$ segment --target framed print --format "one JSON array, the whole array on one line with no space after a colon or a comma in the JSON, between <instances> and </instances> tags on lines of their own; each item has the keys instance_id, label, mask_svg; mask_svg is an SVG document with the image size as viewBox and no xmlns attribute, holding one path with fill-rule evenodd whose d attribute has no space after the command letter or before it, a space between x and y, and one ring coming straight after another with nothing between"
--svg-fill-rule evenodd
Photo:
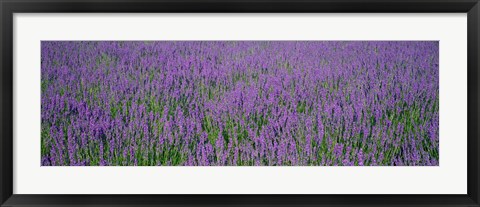
<instances>
[{"instance_id":1,"label":"framed print","mask_svg":"<svg viewBox=\"0 0 480 207\"><path fill-rule=\"evenodd\" d=\"M453 1L326 1L318 0L294 2L277 0L243 1L171 1L155 0L138 2L127 0L101 1L5 1L1 1L2 126L1 135L1 206L8 206L174 206L366 206L370 205L399 206L479 206L478 57L479 5L477 0Z\"/></svg>"}]
</instances>

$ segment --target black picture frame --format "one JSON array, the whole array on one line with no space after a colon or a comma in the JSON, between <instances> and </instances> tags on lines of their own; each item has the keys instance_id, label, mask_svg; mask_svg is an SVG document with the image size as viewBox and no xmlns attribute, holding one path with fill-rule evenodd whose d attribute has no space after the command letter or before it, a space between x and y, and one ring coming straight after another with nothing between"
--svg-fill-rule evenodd
<instances>
[{"instance_id":1,"label":"black picture frame","mask_svg":"<svg viewBox=\"0 0 480 207\"><path fill-rule=\"evenodd\" d=\"M480 47L479 36L480 5L478 0L317 0L178 0L72 0L0 0L1 22L1 40L0 61L1 65L0 114L1 118L0 141L0 200L1 206L373 206L480 206L479 140L480 134L479 120L480 116L480 84L479 51ZM13 98L13 13L115 13L117 12L138 13L154 13L158 12L173 13L184 13L188 12L201 13L211 12L216 13L255 13L259 12L272 13L314 13L319 12L342 13L467 13L468 23L468 161L468 193L464 195L306 195L25 195L13 194L13 111L14 105Z\"/></svg>"}]
</instances>

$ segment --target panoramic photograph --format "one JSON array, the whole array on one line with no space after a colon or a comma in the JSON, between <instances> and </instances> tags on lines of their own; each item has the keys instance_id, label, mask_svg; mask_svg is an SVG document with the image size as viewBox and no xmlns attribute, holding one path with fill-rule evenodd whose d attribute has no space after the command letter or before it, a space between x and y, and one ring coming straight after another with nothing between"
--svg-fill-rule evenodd
<instances>
[{"instance_id":1,"label":"panoramic photograph","mask_svg":"<svg viewBox=\"0 0 480 207\"><path fill-rule=\"evenodd\" d=\"M41 166L439 166L439 41L41 41Z\"/></svg>"}]
</instances>

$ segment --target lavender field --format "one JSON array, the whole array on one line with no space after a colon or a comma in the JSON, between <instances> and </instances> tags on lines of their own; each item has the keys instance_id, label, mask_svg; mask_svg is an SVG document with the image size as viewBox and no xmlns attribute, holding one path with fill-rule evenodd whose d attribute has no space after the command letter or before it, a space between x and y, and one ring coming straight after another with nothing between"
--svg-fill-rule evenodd
<instances>
[{"instance_id":1,"label":"lavender field","mask_svg":"<svg viewBox=\"0 0 480 207\"><path fill-rule=\"evenodd\" d=\"M41 166L260 166L439 166L439 45L437 41L165 41L144 42L140 41L96 41L92 42L72 41L42 41L41 46Z\"/></svg>"}]
</instances>

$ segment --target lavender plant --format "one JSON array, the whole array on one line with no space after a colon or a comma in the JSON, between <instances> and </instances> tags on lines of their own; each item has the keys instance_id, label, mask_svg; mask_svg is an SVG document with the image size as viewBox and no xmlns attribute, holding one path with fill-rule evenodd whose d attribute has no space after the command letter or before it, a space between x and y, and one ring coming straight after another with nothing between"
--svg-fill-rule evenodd
<instances>
[{"instance_id":1,"label":"lavender plant","mask_svg":"<svg viewBox=\"0 0 480 207\"><path fill-rule=\"evenodd\" d=\"M439 45L437 41L181 41L156 41L152 42L132 41L42 41L41 49L41 166L284 166L439 166Z\"/></svg>"}]
</instances>

